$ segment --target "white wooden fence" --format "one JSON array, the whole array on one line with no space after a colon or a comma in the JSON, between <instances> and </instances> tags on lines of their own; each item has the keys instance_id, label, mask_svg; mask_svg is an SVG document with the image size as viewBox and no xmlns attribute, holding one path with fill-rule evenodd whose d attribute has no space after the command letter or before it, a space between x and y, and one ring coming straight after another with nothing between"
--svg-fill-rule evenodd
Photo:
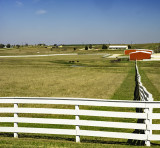
<instances>
[{"instance_id":1,"label":"white wooden fence","mask_svg":"<svg viewBox=\"0 0 160 148\"><path fill-rule=\"evenodd\" d=\"M136 80L138 84L138 86L140 98L141 101L153 101L154 100L151 93L150 94L147 90L143 85L141 81L141 76L140 76L137 64L137 60L135 65L136 67L135 66L136 70L136 79L138 80Z\"/></svg>"},{"instance_id":2,"label":"white wooden fence","mask_svg":"<svg viewBox=\"0 0 160 148\"><path fill-rule=\"evenodd\" d=\"M47 134L70 135L76 135L76 142L80 142L80 136L88 136L105 137L116 138L133 139L146 141L146 145L150 147L150 140L160 140L160 135L152 134L152 130L160 130L160 124L152 124L151 119L160 119L160 113L153 113L152 110L154 108L160 108L160 102L146 101L137 101L113 100L93 99L89 99L75 98L77 99L69 98L22 98L4 97L0 97L0 104L14 104L13 107L0 107L0 113L13 113L15 117L0 117L0 122L7 123L14 123L14 127L0 127L0 132L9 132L14 133L14 137L18 137L18 133L30 133ZM123 111L123 108L142 108L146 110L145 113L127 112L105 111L93 110L82 110L78 107L82 105L85 106L90 106L121 107ZM79 116L86 116L109 117L121 118L144 119L146 123L137 123L115 122L101 121L85 120L81 120ZM146 131L144 134L129 133L115 132L97 131L87 130L81 130L80 127L85 126L106 127L113 128L134 129L138 129ZM74 115L76 119L64 119L42 118L18 117L18 113L24 113L49 114L53 114ZM76 129L65 129L43 128L19 127L18 128L18 123L25 123L46 124L69 125L74 125ZM19 104L45 104L74 105L76 109L66 109L44 108L30 108L18 107Z\"/></svg>"}]
</instances>

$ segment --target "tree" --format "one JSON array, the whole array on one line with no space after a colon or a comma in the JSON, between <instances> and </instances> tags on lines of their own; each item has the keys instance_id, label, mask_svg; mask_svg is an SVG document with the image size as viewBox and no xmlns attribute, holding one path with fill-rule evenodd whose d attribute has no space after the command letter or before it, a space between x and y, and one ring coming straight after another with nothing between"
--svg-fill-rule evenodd
<instances>
[{"instance_id":1,"label":"tree","mask_svg":"<svg viewBox=\"0 0 160 148\"><path fill-rule=\"evenodd\" d=\"M85 49L86 50L88 50L88 46L86 44Z\"/></svg>"},{"instance_id":2,"label":"tree","mask_svg":"<svg viewBox=\"0 0 160 148\"><path fill-rule=\"evenodd\" d=\"M0 44L0 48L4 48L6 46L4 44Z\"/></svg>"},{"instance_id":3,"label":"tree","mask_svg":"<svg viewBox=\"0 0 160 148\"><path fill-rule=\"evenodd\" d=\"M6 47L9 48L12 46L9 44L7 44Z\"/></svg>"},{"instance_id":4,"label":"tree","mask_svg":"<svg viewBox=\"0 0 160 148\"><path fill-rule=\"evenodd\" d=\"M128 45L128 49L131 49L131 45Z\"/></svg>"},{"instance_id":5,"label":"tree","mask_svg":"<svg viewBox=\"0 0 160 148\"><path fill-rule=\"evenodd\" d=\"M20 48L20 44L19 46L17 43L16 48Z\"/></svg>"},{"instance_id":6,"label":"tree","mask_svg":"<svg viewBox=\"0 0 160 148\"><path fill-rule=\"evenodd\" d=\"M90 43L89 48L92 49L92 44L91 45Z\"/></svg>"},{"instance_id":7,"label":"tree","mask_svg":"<svg viewBox=\"0 0 160 148\"><path fill-rule=\"evenodd\" d=\"M108 48L107 45L103 44L102 47L102 49L107 49Z\"/></svg>"}]
</instances>

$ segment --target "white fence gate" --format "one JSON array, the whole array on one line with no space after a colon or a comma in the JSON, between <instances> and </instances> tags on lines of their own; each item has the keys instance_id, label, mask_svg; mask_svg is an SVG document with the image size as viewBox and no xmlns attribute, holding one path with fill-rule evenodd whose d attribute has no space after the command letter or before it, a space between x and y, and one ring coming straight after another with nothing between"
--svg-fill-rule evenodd
<instances>
[{"instance_id":1,"label":"white fence gate","mask_svg":"<svg viewBox=\"0 0 160 148\"><path fill-rule=\"evenodd\" d=\"M0 127L0 132L10 132L14 133L14 137L18 137L18 133L30 133L47 134L70 135L76 135L76 142L80 142L80 136L88 136L107 137L116 138L133 139L146 141L146 145L150 147L150 140L160 140L160 135L152 134L152 130L160 130L160 124L152 124L151 119L160 119L160 113L153 113L152 110L154 108L160 108L160 102L147 101L137 101L113 100L93 99L89 99L75 98L77 99L69 98L22 98L4 97L0 97L0 104L14 104L13 107L0 107L0 113L13 113L15 117L0 117L0 122L14 123L14 127ZM142 108L146 110L145 113L125 112L106 111L92 110L82 110L78 107L82 105L85 106L96 106L117 107L126 108ZM78 117L82 115L85 116L112 117L119 118L125 118L144 119L146 123L134 123L116 122L100 121L86 120L82 120ZM106 127L115 128L134 129L138 129L147 131L143 134L130 133L114 132L96 131L88 130L81 130L79 126L87 126ZM52 114L74 115L76 119L58 119L42 118L38 118L18 117L19 112L20 113ZM24 123L47 124L73 125L74 125L76 129L64 129L42 128L18 127L18 123ZM53 104L74 105L76 109L64 109L42 108L30 108L18 107L18 104Z\"/></svg>"}]
</instances>

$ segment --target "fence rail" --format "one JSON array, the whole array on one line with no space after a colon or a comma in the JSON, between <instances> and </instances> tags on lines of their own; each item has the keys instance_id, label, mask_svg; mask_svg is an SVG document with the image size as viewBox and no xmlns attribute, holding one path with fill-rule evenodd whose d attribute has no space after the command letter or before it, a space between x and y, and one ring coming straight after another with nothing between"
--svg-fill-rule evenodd
<instances>
[{"instance_id":1,"label":"fence rail","mask_svg":"<svg viewBox=\"0 0 160 148\"><path fill-rule=\"evenodd\" d=\"M139 140L143 140L146 141L146 145L150 146L150 140L160 140L160 135L156 135L152 134L151 130L160 130L160 124L153 124L149 120L156 119L160 119L160 113L153 113L151 109L156 108L160 108L160 101L136 101L114 100L92 99L83 99L79 98L75 99L71 98L24 98L0 97L0 103L3 104L7 103L8 104L13 104L13 107L0 107L0 113L10 113L14 114L14 117L0 117L0 122L5 123L14 123L14 127L0 127L0 132L10 132L14 133L14 137L18 137L18 133L28 133L49 134L68 135L72 135L76 136L76 142L80 142L80 136L93 136L102 137L119 138ZM141 108L147 110L143 113L127 112L107 111L91 110L81 110L79 105L88 106L96 106L117 107L126 108ZM81 115L86 116L109 117L120 118L143 119L146 121L143 123L137 123L115 122L104 121L82 120L80 118ZM87 126L104 127L126 129L137 129L147 131L143 134L115 132L85 130L80 129L81 125L82 126ZM44 124L67 125L71 125L75 126L75 129L65 129L43 128L19 127L18 128L18 123L25 123ZM19 117L17 116L21 113L40 114L48 114L71 115L75 116L75 119L63 119L41 118ZM19 104L47 104L74 105L76 109L66 109L44 108L28 108L18 107Z\"/></svg>"},{"instance_id":2,"label":"fence rail","mask_svg":"<svg viewBox=\"0 0 160 148\"><path fill-rule=\"evenodd\" d=\"M138 91L140 98L140 100L143 101L153 101L154 100L151 93L149 93L145 87L144 87L142 83L140 73L139 75L139 70L137 64L137 60L135 65L136 75L136 82L138 86L138 89L139 93Z\"/></svg>"},{"instance_id":3,"label":"fence rail","mask_svg":"<svg viewBox=\"0 0 160 148\"><path fill-rule=\"evenodd\" d=\"M74 135L76 138L76 142L80 142L80 136L90 136L101 137L118 138L138 140L143 140L147 146L150 146L150 140L160 141L160 135L156 134L152 134L152 130L160 130L160 124L153 124L152 121L154 119L160 119L160 113L153 113L153 108L160 108L160 101L154 101L152 96L143 85L141 81L141 77L138 69L137 60L135 66L136 73L135 80L136 84L135 91L135 97L134 101L124 100L113 100L97 99L75 98L68 98L32 97L0 97L0 104L12 104L13 107L0 107L0 114L9 113L13 114L13 117L0 117L0 123L14 123L14 127L0 127L0 132L9 132L14 133L14 138L18 137L18 133L30 133L47 134L70 135ZM81 120L80 116L106 117L117 118L137 119L138 123L120 122L101 121L87 120ZM119 107L123 109L126 108L135 108L137 112L124 112L112 111L90 110L86 110L80 109L80 106L87 106L110 107ZM18 126L19 123L47 124L54 125L70 125L75 126L75 129L67 129L45 128L21 127ZM129 133L125 132L113 132L103 131L83 130L79 128L82 126L99 127L103 127L121 129L133 129L140 132ZM63 119L45 118L41 118L19 117L18 114L35 114L48 115L46 114L55 115L70 115L75 116L75 119ZM75 106L75 109L66 109L66 106L64 109L50 108L31 108L19 107L18 104L26 104L61 105L70 105Z\"/></svg>"}]
</instances>

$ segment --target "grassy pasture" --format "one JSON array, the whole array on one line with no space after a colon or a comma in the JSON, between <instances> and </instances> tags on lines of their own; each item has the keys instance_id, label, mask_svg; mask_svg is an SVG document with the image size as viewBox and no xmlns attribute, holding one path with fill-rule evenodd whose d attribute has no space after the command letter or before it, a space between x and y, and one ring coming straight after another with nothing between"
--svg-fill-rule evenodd
<instances>
[{"instance_id":1,"label":"grassy pasture","mask_svg":"<svg viewBox=\"0 0 160 148\"><path fill-rule=\"evenodd\" d=\"M1 91L0 96L35 96L44 97L42 96L51 97L73 97L102 98L107 99L111 98L113 94L120 86L130 70L133 66L133 63L112 63L108 60L105 59L100 56L96 56L92 55L91 56L85 55L80 55L76 56L55 56L51 57L21 58L0 58L0 76L1 74L0 83L0 89ZM68 61L77 61L73 64Z\"/></svg>"},{"instance_id":2,"label":"grassy pasture","mask_svg":"<svg viewBox=\"0 0 160 148\"><path fill-rule=\"evenodd\" d=\"M20 48L0 48L0 56L13 55L35 55L40 54L38 55L46 54L65 53L76 53L80 54L93 53L100 53L119 54L123 54L124 52L124 50L112 50L106 49L102 50L102 44L93 44L92 47L93 47L92 50L86 50L88 51L82 50L80 50L85 48L85 45L81 45L83 44L79 45L65 45L62 47L56 48L58 47L50 48L54 46L31 46L33 45L27 46L20 46ZM133 49L149 49L154 50L158 49L159 45L159 43L147 43L145 44L132 44L131 47ZM76 50L73 49L76 48ZM107 46L109 46L108 44Z\"/></svg>"},{"instance_id":3,"label":"grassy pasture","mask_svg":"<svg viewBox=\"0 0 160 148\"><path fill-rule=\"evenodd\" d=\"M30 138L25 138L21 137L20 139L8 138L0 138L0 146L4 148L22 148L20 147L27 148L33 147L40 148L65 148L102 148L102 147L109 148L127 148L134 147L130 145L126 145L126 143L122 141L114 141L114 139L112 139L112 143L106 140L106 138L101 139L97 138L85 140L84 138L80 138L82 139L82 142L78 144L79 143L72 142L73 138L63 137L66 138L66 141L63 141L60 137L56 140L52 139L48 139L51 138L44 135L43 138L45 139L38 139L38 135L36 139L35 140L36 135L34 138L34 140ZM133 146L136 148L140 148L143 146ZM159 145L155 145L154 147L159 147ZM94 142L97 141L97 143Z\"/></svg>"},{"instance_id":4,"label":"grassy pasture","mask_svg":"<svg viewBox=\"0 0 160 148\"><path fill-rule=\"evenodd\" d=\"M85 54L98 53L102 53L106 54L104 53L115 54L113 53L123 54L124 52L123 50L119 50L113 51L115 50L111 50L105 49L107 50L101 50L101 46L99 45L97 45L93 48L95 49L89 50L82 50L80 49L84 49L85 46L81 45L83 46L78 46L74 45L76 46L64 46L61 48L56 48L50 49L52 48L38 47L35 46L31 47L21 47L17 49L18 48L11 48L1 49L0 47L0 56L19 55L35 55L52 54L59 54L63 53L63 54L68 53L72 53ZM75 52L74 49L74 48L76 48ZM97 49L99 50L94 50Z\"/></svg>"},{"instance_id":5,"label":"grassy pasture","mask_svg":"<svg viewBox=\"0 0 160 148\"><path fill-rule=\"evenodd\" d=\"M151 94L152 92L153 97L155 101L160 101L160 78L159 80L160 72L160 62L158 61L154 61L150 62L138 62L138 64L141 76L142 81L144 85Z\"/></svg>"},{"instance_id":6,"label":"grassy pasture","mask_svg":"<svg viewBox=\"0 0 160 148\"><path fill-rule=\"evenodd\" d=\"M38 97L78 97L112 99L133 100L134 88L135 84L134 80L135 76L134 66L134 62L129 62L123 61L119 63L111 63L110 59L106 59L99 55L80 55L76 56L59 56L47 57L25 58L0 58L0 97L11 96L22 96L29 97L27 96ZM75 136L42 135L34 134L20 134L20 139L7 138L9 136L13 137L13 134L3 134L2 132L0 140L0 147L105 147L131 147L125 142L128 140L120 139L88 137L81 137L81 144L77 144L74 142ZM131 119L105 118L80 116L80 119L85 120L94 120L128 122L136 123L136 120ZM74 119L74 116L52 115L24 114L18 114L24 117L49 118ZM56 128L63 128L74 129L74 126L55 125L27 124L19 124L20 127L26 126L31 127ZM81 129L106 131L133 132L133 130L115 129L108 128L88 127L82 126ZM58 108L74 108L74 106L52 105L32 105L34 104L27 105L21 104L20 107L35 107ZM102 110L121 111L121 108L91 107L80 106L80 109ZM1 123L0 126L13 126L13 123ZM135 112L135 109L128 109L126 108L122 111ZM139 63L140 68L142 71L142 76L144 72L143 68L144 66ZM13 116L13 114L0 114L0 116ZM149 78L143 80L145 86L146 82ZM68 61L75 61L75 63L71 63ZM158 87L158 82L154 87ZM155 96L159 95L155 92Z\"/></svg>"},{"instance_id":7,"label":"grassy pasture","mask_svg":"<svg viewBox=\"0 0 160 148\"><path fill-rule=\"evenodd\" d=\"M29 97L27 96L52 97L79 97L111 99L133 99L132 94L133 96L134 84L134 63L132 62L111 63L109 59L102 58L102 56L88 55L80 55L76 56L59 56L47 57L25 58L1 58L0 61L0 89L1 91L0 96L22 96ZM74 129L74 126L55 125L27 124L19 124L20 127L26 126L31 127L58 128L65 128ZM136 122L135 120L106 118L91 117L79 116L83 120L98 120L109 121ZM62 106L52 105L27 105L21 104L20 107L35 107L58 108L74 108L74 106ZM91 142L99 141L103 141L107 143L115 140L108 138L98 138L82 137L82 143L86 139ZM85 127L85 126L80 129L85 129L107 131L113 131L117 130L123 132L125 131L122 129L99 128L93 127ZM74 116L52 115L45 115L45 118L61 118L74 119ZM80 109L105 110L115 110L113 108L87 107L81 106ZM32 114L19 114L19 116L27 117L31 117L42 118L44 115ZM128 85L132 87L131 89L124 94L120 93L120 85L123 85L123 89L128 88ZM62 143L66 143L63 145L67 147L71 145L66 142L66 136L60 136ZM1 126L13 126L13 123L1 123ZM47 135L52 139L56 141L58 138L58 136L53 136ZM26 139L28 134L20 134L20 138L21 137ZM67 139L71 137L71 141L74 141L75 136L68 136ZM1 114L1 116L14 116L11 114ZM120 139L114 142L125 142L127 141ZM80 144L80 147L84 147L89 144ZM29 138L37 136L34 134L30 134ZM58 142L57 147L63 146ZM75 61L75 63L69 63L69 61ZM43 139L43 136L37 135L39 137ZM20 143L19 139L15 144ZM126 109L126 111L133 111L135 110L130 110ZM132 132L134 130L128 130L128 132ZM1 141L6 141L3 137ZM5 146L6 145L2 142L1 145ZM101 144L97 144L97 146L101 146ZM4 137L5 133L1 135ZM122 110L117 108L116 110ZM46 141L50 141L47 138ZM53 143L50 145L53 146ZM32 145L34 145L31 141Z\"/></svg>"}]
</instances>

